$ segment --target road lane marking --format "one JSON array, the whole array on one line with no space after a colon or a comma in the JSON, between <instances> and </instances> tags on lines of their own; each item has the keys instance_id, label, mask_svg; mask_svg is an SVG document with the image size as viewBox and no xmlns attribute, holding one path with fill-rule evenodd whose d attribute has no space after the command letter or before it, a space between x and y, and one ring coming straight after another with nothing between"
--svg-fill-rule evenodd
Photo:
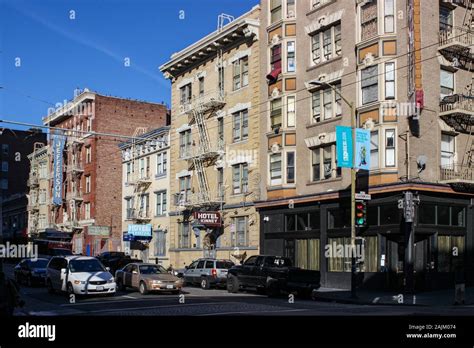
<instances>
[{"instance_id":1,"label":"road lane marking","mask_svg":"<svg viewBox=\"0 0 474 348\"><path fill-rule=\"evenodd\" d=\"M198 314L195 316L216 316L223 315L242 314L250 314L257 313L255 314L262 313L271 313L292 312L298 312L307 311L310 309L283 309L279 310L267 310L243 311L214 313Z\"/></svg>"},{"instance_id":2,"label":"road lane marking","mask_svg":"<svg viewBox=\"0 0 474 348\"><path fill-rule=\"evenodd\" d=\"M120 297L132 299L138 299L136 297L125 295L124 295Z\"/></svg>"}]
</instances>

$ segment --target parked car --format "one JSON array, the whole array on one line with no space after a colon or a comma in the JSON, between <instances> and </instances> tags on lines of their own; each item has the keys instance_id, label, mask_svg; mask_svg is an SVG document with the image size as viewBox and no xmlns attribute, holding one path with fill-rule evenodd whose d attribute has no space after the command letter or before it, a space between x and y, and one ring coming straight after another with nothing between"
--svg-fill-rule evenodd
<instances>
[{"instance_id":1,"label":"parked car","mask_svg":"<svg viewBox=\"0 0 474 348\"><path fill-rule=\"evenodd\" d=\"M275 256L258 255L249 257L242 265L238 265L229 269L227 283L227 290L232 293L236 293L242 288L256 288L258 292L265 293L270 296L276 296L282 292L290 293L295 292L302 296L309 297L313 291L320 287L320 271L306 270L292 266L291 260L285 257Z\"/></svg>"},{"instance_id":2,"label":"parked car","mask_svg":"<svg viewBox=\"0 0 474 348\"><path fill-rule=\"evenodd\" d=\"M113 275L104 267L100 261L93 257L81 256L55 256L48 262L47 269L46 283L49 293L53 293L56 291L65 291L69 294L85 295L104 294L115 294L116 290L116 286Z\"/></svg>"},{"instance_id":3,"label":"parked car","mask_svg":"<svg viewBox=\"0 0 474 348\"><path fill-rule=\"evenodd\" d=\"M97 256L97 259L105 266L110 268L110 272L114 275L117 270L121 269L131 263L137 263L142 262L141 260L133 259L128 255L123 252L104 252Z\"/></svg>"},{"instance_id":4,"label":"parked car","mask_svg":"<svg viewBox=\"0 0 474 348\"><path fill-rule=\"evenodd\" d=\"M154 264L142 263L132 263L117 271L115 277L118 289L123 291L128 287L138 289L141 294L146 294L151 291L157 291L179 293L183 285L183 281L174 275L169 273L163 266Z\"/></svg>"},{"instance_id":5,"label":"parked car","mask_svg":"<svg viewBox=\"0 0 474 348\"><path fill-rule=\"evenodd\" d=\"M235 265L231 260L220 260L208 258L202 258L193 262L188 266L187 266L183 276L185 284L199 284L204 289L208 289L212 286L221 287L226 287L227 275L229 269Z\"/></svg>"},{"instance_id":6,"label":"parked car","mask_svg":"<svg viewBox=\"0 0 474 348\"><path fill-rule=\"evenodd\" d=\"M36 284L45 285L46 275L46 268L49 260L45 258L39 258L37 259L24 259L18 264L14 267L14 275L16 282L20 284L23 283L30 287Z\"/></svg>"}]
</instances>

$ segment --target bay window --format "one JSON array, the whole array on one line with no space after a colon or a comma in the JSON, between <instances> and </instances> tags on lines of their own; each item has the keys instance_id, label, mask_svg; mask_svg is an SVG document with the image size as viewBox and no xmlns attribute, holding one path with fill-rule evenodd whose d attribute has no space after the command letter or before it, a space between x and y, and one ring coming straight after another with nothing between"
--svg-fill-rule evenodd
<instances>
[{"instance_id":1,"label":"bay window","mask_svg":"<svg viewBox=\"0 0 474 348\"><path fill-rule=\"evenodd\" d=\"M278 153L270 155L270 185L272 186L281 185L282 183L282 155L281 153Z\"/></svg>"},{"instance_id":2,"label":"bay window","mask_svg":"<svg viewBox=\"0 0 474 348\"><path fill-rule=\"evenodd\" d=\"M273 130L282 126L282 100L283 99L279 98L271 101L270 113L271 125L271 129Z\"/></svg>"},{"instance_id":3,"label":"bay window","mask_svg":"<svg viewBox=\"0 0 474 348\"><path fill-rule=\"evenodd\" d=\"M385 64L385 99L395 99L395 63L391 62Z\"/></svg>"},{"instance_id":4,"label":"bay window","mask_svg":"<svg viewBox=\"0 0 474 348\"><path fill-rule=\"evenodd\" d=\"M282 0L271 0L270 7L271 16L270 14L271 19L271 23L274 23L282 19Z\"/></svg>"},{"instance_id":5,"label":"bay window","mask_svg":"<svg viewBox=\"0 0 474 348\"><path fill-rule=\"evenodd\" d=\"M395 19L394 15L395 11L394 4L394 0L385 0L384 3L384 29L385 33L394 33L395 29Z\"/></svg>"},{"instance_id":6,"label":"bay window","mask_svg":"<svg viewBox=\"0 0 474 348\"><path fill-rule=\"evenodd\" d=\"M387 129L385 132L385 166L388 167L395 167L395 157L396 153L395 148L395 130L393 129Z\"/></svg>"},{"instance_id":7,"label":"bay window","mask_svg":"<svg viewBox=\"0 0 474 348\"><path fill-rule=\"evenodd\" d=\"M288 184L296 182L295 181L295 152L287 152L286 157L286 181Z\"/></svg>"},{"instance_id":8,"label":"bay window","mask_svg":"<svg viewBox=\"0 0 474 348\"><path fill-rule=\"evenodd\" d=\"M375 169L379 168L379 133L378 131L374 131L372 132L371 133L371 138L370 143L371 141L370 154L370 169Z\"/></svg>"},{"instance_id":9,"label":"bay window","mask_svg":"<svg viewBox=\"0 0 474 348\"><path fill-rule=\"evenodd\" d=\"M287 99L287 127L295 127L296 117L295 111L296 105L296 101L295 96L288 96Z\"/></svg>"},{"instance_id":10,"label":"bay window","mask_svg":"<svg viewBox=\"0 0 474 348\"><path fill-rule=\"evenodd\" d=\"M362 102L363 105L373 102L378 101L378 65L373 65L362 70L361 73Z\"/></svg>"},{"instance_id":11,"label":"bay window","mask_svg":"<svg viewBox=\"0 0 474 348\"><path fill-rule=\"evenodd\" d=\"M312 50L312 56L313 64L318 64L327 61L336 57L341 56L342 47L341 44L341 25L340 23L331 27L313 34L311 38ZM322 53L321 50L321 45L322 47Z\"/></svg>"},{"instance_id":12,"label":"bay window","mask_svg":"<svg viewBox=\"0 0 474 348\"><path fill-rule=\"evenodd\" d=\"M296 68L295 49L295 41L290 41L288 42L287 43L287 72L295 72Z\"/></svg>"},{"instance_id":13,"label":"bay window","mask_svg":"<svg viewBox=\"0 0 474 348\"><path fill-rule=\"evenodd\" d=\"M361 15L361 41L367 40L374 37L378 35L378 17L377 0L371 0L371 1L362 6L360 11Z\"/></svg>"}]
</instances>

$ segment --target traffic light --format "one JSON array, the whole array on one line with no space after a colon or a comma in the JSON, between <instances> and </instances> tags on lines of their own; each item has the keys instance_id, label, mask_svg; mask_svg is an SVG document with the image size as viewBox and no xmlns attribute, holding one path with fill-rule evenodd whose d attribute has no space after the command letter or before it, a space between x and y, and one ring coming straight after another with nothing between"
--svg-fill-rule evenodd
<instances>
[{"instance_id":1,"label":"traffic light","mask_svg":"<svg viewBox=\"0 0 474 348\"><path fill-rule=\"evenodd\" d=\"M367 226L367 208L366 201L356 201L355 206L355 226L358 227L363 227Z\"/></svg>"}]
</instances>

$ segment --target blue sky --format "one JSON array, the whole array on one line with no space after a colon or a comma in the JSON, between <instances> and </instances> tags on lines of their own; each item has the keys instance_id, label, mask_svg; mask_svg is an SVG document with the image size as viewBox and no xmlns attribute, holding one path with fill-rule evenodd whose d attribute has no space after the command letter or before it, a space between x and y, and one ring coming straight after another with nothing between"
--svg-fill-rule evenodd
<instances>
[{"instance_id":1,"label":"blue sky","mask_svg":"<svg viewBox=\"0 0 474 348\"><path fill-rule=\"evenodd\" d=\"M88 88L103 94L170 104L170 82L164 79L158 67L168 59L172 53L180 50L216 29L218 14L223 13L239 16L258 4L257 0L21 0L0 0L0 87L0 119L6 119L39 124L51 105L71 99L75 88ZM125 58L130 58L130 67L124 67ZM184 19L180 19L180 11L184 11Z\"/></svg>"}]
</instances>

